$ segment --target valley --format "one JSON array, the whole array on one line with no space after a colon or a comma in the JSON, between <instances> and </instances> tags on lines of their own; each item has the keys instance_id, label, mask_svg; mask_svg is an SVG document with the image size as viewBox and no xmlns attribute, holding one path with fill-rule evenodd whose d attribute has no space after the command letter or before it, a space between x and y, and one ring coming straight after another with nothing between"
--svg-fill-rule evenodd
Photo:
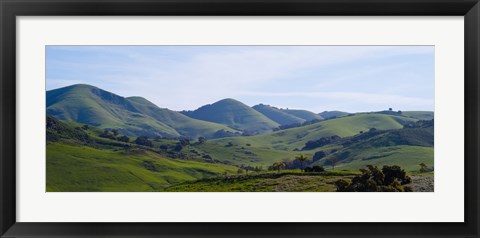
<instances>
[{"instance_id":1,"label":"valley","mask_svg":"<svg viewBox=\"0 0 480 238\"><path fill-rule=\"evenodd\" d=\"M338 191L338 180L350 181L354 178L368 172L362 171L369 166L399 166L414 181L404 185L413 187L417 191L433 191L434 145L434 113L426 111L395 111L361 112L351 113L336 111L317 113L296 109L283 109L268 105L258 104L251 107L234 99L224 99L192 111L175 111L160 107L141 97L123 97L89 85L74 85L47 92L47 179L46 190L50 192L85 191L184 191L198 192L207 191L269 192L280 191ZM317 167L319 171L309 171Z\"/></svg>"}]
</instances>

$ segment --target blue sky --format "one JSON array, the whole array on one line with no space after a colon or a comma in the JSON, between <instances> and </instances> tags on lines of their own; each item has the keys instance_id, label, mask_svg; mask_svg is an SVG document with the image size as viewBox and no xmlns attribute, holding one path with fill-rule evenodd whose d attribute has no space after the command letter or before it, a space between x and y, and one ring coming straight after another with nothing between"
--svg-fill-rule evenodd
<instances>
[{"instance_id":1,"label":"blue sky","mask_svg":"<svg viewBox=\"0 0 480 238\"><path fill-rule=\"evenodd\" d=\"M385 110L391 107L395 110L434 110L434 46L429 46L46 46L46 85L48 90L76 84L89 84L123 96L142 96L161 107L176 110L192 110L225 98L233 98L252 106L260 103L272 105L280 108L305 109L317 112L336 110L352 112Z\"/></svg>"}]
</instances>

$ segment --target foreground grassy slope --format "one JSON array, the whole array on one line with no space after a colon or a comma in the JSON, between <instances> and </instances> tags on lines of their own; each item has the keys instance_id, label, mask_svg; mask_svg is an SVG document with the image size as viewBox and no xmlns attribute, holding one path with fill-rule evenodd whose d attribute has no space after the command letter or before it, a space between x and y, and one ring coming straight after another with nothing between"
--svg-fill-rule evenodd
<instances>
[{"instance_id":1,"label":"foreground grassy slope","mask_svg":"<svg viewBox=\"0 0 480 238\"><path fill-rule=\"evenodd\" d=\"M222 192L333 192L336 190L335 181L341 178L344 179L348 179L353 176L339 176L314 173L304 173L284 172L280 173L272 172L273 173L261 174L254 174L247 176L234 176L221 178L207 179L191 182L184 183L166 188L165 191L174 192L184 191L199 192L209 191Z\"/></svg>"},{"instance_id":2,"label":"foreground grassy slope","mask_svg":"<svg viewBox=\"0 0 480 238\"><path fill-rule=\"evenodd\" d=\"M292 150L296 148L301 149L307 141L319 139L321 137L337 135L341 137L353 136L361 131L367 131L372 128L382 130L399 129L408 122L413 122L417 119L381 114L357 114L357 115L345 117L319 122L311 125L288 129L254 136L225 138L214 140L218 144L225 145L229 143L238 144L250 144L254 147L263 148L271 148L279 150Z\"/></svg>"},{"instance_id":3,"label":"foreground grassy slope","mask_svg":"<svg viewBox=\"0 0 480 238\"><path fill-rule=\"evenodd\" d=\"M119 151L97 149L86 146L75 146L55 142L47 144L47 191L156 191L171 185L187 181L192 181L202 178L216 176L222 174L226 171L230 173L236 172L237 168L222 164L216 164L204 163L193 161L184 161L167 159L157 154L141 150L128 151L118 150Z\"/></svg>"},{"instance_id":4,"label":"foreground grassy slope","mask_svg":"<svg viewBox=\"0 0 480 238\"><path fill-rule=\"evenodd\" d=\"M335 182L340 179L350 181L355 175L360 174L359 170L354 170L314 173L305 173L290 171L256 173L252 173L248 175L229 175L225 177L219 177L184 183L165 188L164 191L173 192L241 192L336 192ZM433 192L433 173L408 173L412 178L412 183L407 185L417 191L426 191Z\"/></svg>"}]
</instances>

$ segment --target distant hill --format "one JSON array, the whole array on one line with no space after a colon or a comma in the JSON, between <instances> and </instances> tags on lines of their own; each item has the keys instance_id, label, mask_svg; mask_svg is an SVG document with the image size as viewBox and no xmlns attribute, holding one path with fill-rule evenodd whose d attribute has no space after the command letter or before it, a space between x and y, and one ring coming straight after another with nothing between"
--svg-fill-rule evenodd
<instances>
[{"instance_id":1,"label":"distant hill","mask_svg":"<svg viewBox=\"0 0 480 238\"><path fill-rule=\"evenodd\" d=\"M193 119L174 111L160 108L145 99L137 97L125 98L93 86L80 84L52 90L47 92L47 113L61 120L69 120L95 126L102 128L112 128L119 129L123 134L139 136L141 135L154 136L177 137L181 136L190 137L196 137L200 136L209 137L213 137L214 133L220 130L235 132L236 131L223 125Z\"/></svg>"},{"instance_id":2,"label":"distant hill","mask_svg":"<svg viewBox=\"0 0 480 238\"><path fill-rule=\"evenodd\" d=\"M318 114L324 118L324 119L337 118L346 116L350 114L351 113L339 111L325 111Z\"/></svg>"},{"instance_id":3,"label":"distant hill","mask_svg":"<svg viewBox=\"0 0 480 238\"><path fill-rule=\"evenodd\" d=\"M381 130L402 129L404 124L417 121L416 119L398 116L379 114L358 114L330 120L323 121L309 125L253 136L246 137L225 138L214 140L223 143L244 144L248 143L257 147L268 147L283 150L292 150L296 148L302 149L307 141L318 139L322 137L336 135L342 137L346 137L355 135L361 132L365 132L373 128Z\"/></svg>"},{"instance_id":4,"label":"distant hill","mask_svg":"<svg viewBox=\"0 0 480 238\"><path fill-rule=\"evenodd\" d=\"M272 130L280 125L259 112L244 104L234 99L224 99L217 102L203 106L193 111L183 111L182 113L192 118L218 123L237 129L253 133L257 133Z\"/></svg>"},{"instance_id":5,"label":"distant hill","mask_svg":"<svg viewBox=\"0 0 480 238\"><path fill-rule=\"evenodd\" d=\"M367 132L343 139L327 147L327 150L323 149L328 155L314 163L320 165L327 166L331 164L329 160L336 160L336 168L352 169L364 167L369 164L377 165L390 163L399 165L411 171L418 170L420 163L424 163L430 166L433 166L434 129L432 120L432 124L428 127L406 128L391 130L379 130ZM323 148L316 148L317 152ZM334 147L338 150L329 150Z\"/></svg>"},{"instance_id":6,"label":"distant hill","mask_svg":"<svg viewBox=\"0 0 480 238\"><path fill-rule=\"evenodd\" d=\"M429 120L434 119L434 112L430 111L404 111L403 110L402 115L409 117L418 119L423 120Z\"/></svg>"},{"instance_id":7,"label":"distant hill","mask_svg":"<svg viewBox=\"0 0 480 238\"><path fill-rule=\"evenodd\" d=\"M288 113L281 109L272 106L261 104L259 104L252 107L252 108L261 113L270 119L281 125L299 124L305 122L306 120Z\"/></svg>"},{"instance_id":8,"label":"distant hill","mask_svg":"<svg viewBox=\"0 0 480 238\"><path fill-rule=\"evenodd\" d=\"M282 111L286 113L303 119L307 121L315 120L316 119L320 120L325 119L320 115L306 110L290 109L282 109Z\"/></svg>"}]
</instances>

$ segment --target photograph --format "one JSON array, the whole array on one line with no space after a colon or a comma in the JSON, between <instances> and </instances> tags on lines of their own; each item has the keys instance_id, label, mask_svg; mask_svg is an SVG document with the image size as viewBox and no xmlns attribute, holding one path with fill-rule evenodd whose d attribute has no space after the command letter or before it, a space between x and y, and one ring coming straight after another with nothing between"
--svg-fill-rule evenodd
<instances>
[{"instance_id":1,"label":"photograph","mask_svg":"<svg viewBox=\"0 0 480 238\"><path fill-rule=\"evenodd\" d=\"M45 49L46 119L46 192L434 192L435 46L431 45L46 45Z\"/></svg>"}]
</instances>

